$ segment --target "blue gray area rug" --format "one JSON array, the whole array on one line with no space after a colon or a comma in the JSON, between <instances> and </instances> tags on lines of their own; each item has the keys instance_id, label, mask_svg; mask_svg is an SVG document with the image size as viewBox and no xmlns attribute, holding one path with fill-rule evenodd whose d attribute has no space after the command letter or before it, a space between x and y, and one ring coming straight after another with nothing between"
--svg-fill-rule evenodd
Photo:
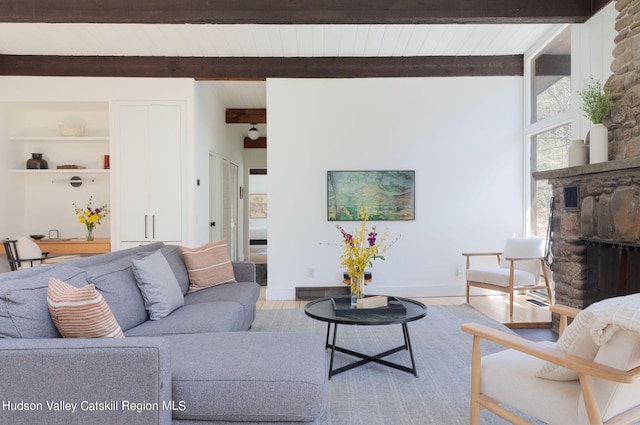
<instances>
[{"instance_id":1,"label":"blue gray area rug","mask_svg":"<svg viewBox=\"0 0 640 425\"><path fill-rule=\"evenodd\" d=\"M484 315L469 305L454 306L429 306L426 318L408 324L414 352L418 376L372 363L351 370L334 376L329 382L329 399L326 413L320 420L319 425L443 425L454 424L465 425L469 423L470 372L472 337L459 329L462 324L468 322L476 322L509 332L508 328ZM367 354L379 353L403 344L402 325L374 326L339 326L337 345ZM307 317L301 309L280 310L260 310L252 327L253 332L286 331L315 333L325 339L327 324ZM403 350L386 358L391 361L410 366L409 352ZM486 411L482 411L481 423L485 425L502 424L507 423ZM357 359L340 353L336 353L334 368L348 364ZM483 354L499 351L505 348L483 340Z\"/></svg>"}]
</instances>

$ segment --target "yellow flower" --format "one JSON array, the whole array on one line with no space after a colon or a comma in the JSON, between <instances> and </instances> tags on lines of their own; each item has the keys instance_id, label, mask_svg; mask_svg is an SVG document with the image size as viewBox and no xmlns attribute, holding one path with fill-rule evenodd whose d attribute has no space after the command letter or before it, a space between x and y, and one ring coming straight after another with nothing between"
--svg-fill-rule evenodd
<instances>
[{"instance_id":1,"label":"yellow flower","mask_svg":"<svg viewBox=\"0 0 640 425\"><path fill-rule=\"evenodd\" d=\"M352 233L348 233L344 228L339 225L335 226L341 231L343 237L342 241L343 251L341 258L341 266L347 268L347 272L351 276L359 275L364 273L366 267L372 267L374 259L386 260L381 254L386 253L387 249L397 241L397 238L388 245L383 243L390 237L386 230L381 236L376 231L375 225L369 230L366 223L368 216L365 214L361 214L362 220L356 230Z\"/></svg>"},{"instance_id":2,"label":"yellow flower","mask_svg":"<svg viewBox=\"0 0 640 425\"><path fill-rule=\"evenodd\" d=\"M75 208L75 213L80 223L85 224L88 229L93 229L96 225L101 223L101 219L107 216L110 212L106 205L96 208L92 208L93 196L91 196L87 205L85 208L79 208L75 202L72 204Z\"/></svg>"}]
</instances>

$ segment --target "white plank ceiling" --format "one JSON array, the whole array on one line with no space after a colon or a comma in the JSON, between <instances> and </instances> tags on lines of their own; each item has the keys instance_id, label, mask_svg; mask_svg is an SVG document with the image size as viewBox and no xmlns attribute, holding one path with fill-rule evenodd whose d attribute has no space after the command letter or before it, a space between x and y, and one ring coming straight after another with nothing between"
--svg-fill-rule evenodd
<instances>
[{"instance_id":1,"label":"white plank ceiling","mask_svg":"<svg viewBox=\"0 0 640 425\"><path fill-rule=\"evenodd\" d=\"M547 33L558 27L552 24L466 25L267 25L247 24L229 25L187 24L181 25L101 24L0 23L0 54L19 55L159 56L210 57L323 57L431 56L522 55ZM224 87L226 107L266 107L265 82L226 82L220 85ZM256 98L255 91L261 91L261 95Z\"/></svg>"},{"instance_id":2,"label":"white plank ceiling","mask_svg":"<svg viewBox=\"0 0 640 425\"><path fill-rule=\"evenodd\" d=\"M0 54L53 55L157 56L216 57L287 57L434 56L502 55L521 54L554 26L550 24L494 25L248 25L209 25L75 24L15 23L0 23Z\"/></svg>"}]
</instances>

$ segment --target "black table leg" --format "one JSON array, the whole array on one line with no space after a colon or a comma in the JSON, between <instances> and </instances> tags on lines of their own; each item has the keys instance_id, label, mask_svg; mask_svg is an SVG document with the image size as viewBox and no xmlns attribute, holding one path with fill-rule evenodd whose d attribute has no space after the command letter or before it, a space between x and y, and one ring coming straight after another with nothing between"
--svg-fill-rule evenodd
<instances>
[{"instance_id":1,"label":"black table leg","mask_svg":"<svg viewBox=\"0 0 640 425\"><path fill-rule=\"evenodd\" d=\"M392 368L410 373L417 377L417 372L407 324L403 322L402 326L403 330L404 345L399 346L378 354L372 356L346 349L346 348L336 346L337 324L334 324L334 330L331 344L328 344L330 324L327 331L326 348L331 348L330 364L329 369L329 380L335 375L371 362L377 363ZM385 360L382 358L403 350L408 350L410 355L411 363L411 368ZM335 351L350 355L362 359L334 370L333 367Z\"/></svg>"}]
</instances>

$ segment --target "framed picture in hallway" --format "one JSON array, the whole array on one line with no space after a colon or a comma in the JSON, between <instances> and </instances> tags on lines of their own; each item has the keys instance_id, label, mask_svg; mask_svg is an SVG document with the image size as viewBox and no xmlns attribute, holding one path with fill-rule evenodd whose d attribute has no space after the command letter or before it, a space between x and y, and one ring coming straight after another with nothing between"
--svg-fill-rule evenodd
<instances>
[{"instance_id":1,"label":"framed picture in hallway","mask_svg":"<svg viewBox=\"0 0 640 425\"><path fill-rule=\"evenodd\" d=\"M259 194L249 194L249 218L267 218L267 193L261 193Z\"/></svg>"},{"instance_id":2,"label":"framed picture in hallway","mask_svg":"<svg viewBox=\"0 0 640 425\"><path fill-rule=\"evenodd\" d=\"M365 211L368 215L370 220L415 220L415 170L395 170L393 171L327 171L327 216L329 221L359 221L361 212Z\"/></svg>"}]
</instances>

